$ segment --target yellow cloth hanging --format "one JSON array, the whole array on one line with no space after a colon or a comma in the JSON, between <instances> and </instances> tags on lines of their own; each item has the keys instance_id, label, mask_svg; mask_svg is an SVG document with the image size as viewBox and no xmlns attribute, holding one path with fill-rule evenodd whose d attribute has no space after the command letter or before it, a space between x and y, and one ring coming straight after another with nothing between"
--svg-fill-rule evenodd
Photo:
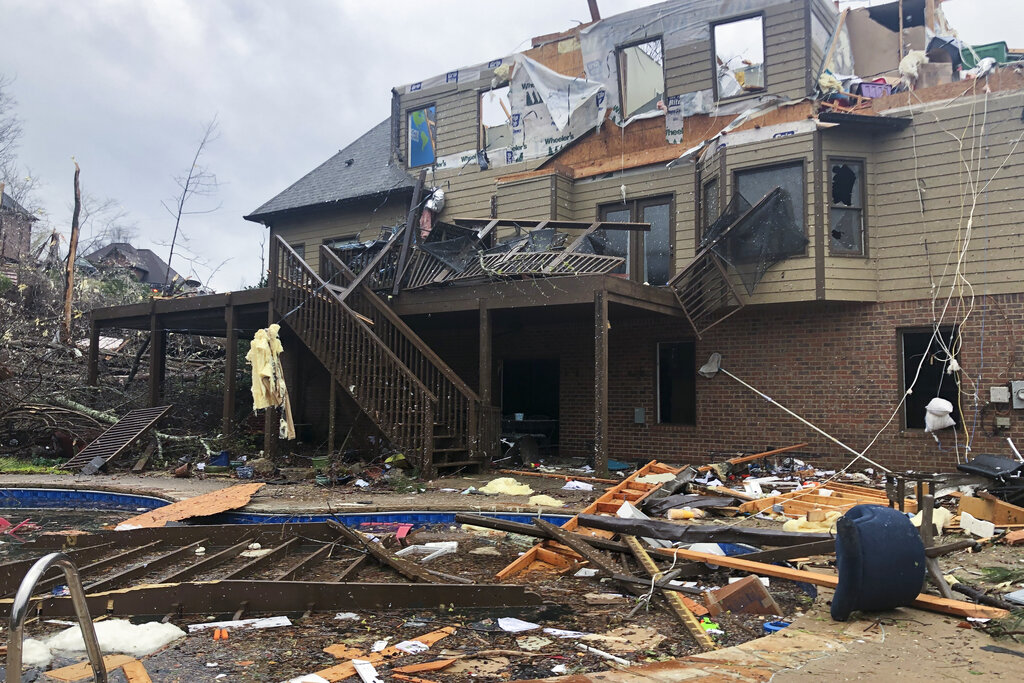
<instances>
[{"instance_id":1,"label":"yellow cloth hanging","mask_svg":"<svg viewBox=\"0 0 1024 683\"><path fill-rule=\"evenodd\" d=\"M255 334L245 359L252 367L252 392L254 410L276 407L282 408L282 415L279 430L281 438L290 440L295 438L294 423L283 370L280 359L283 348L278 335L280 328L279 324L272 324L268 328L258 330Z\"/></svg>"}]
</instances>

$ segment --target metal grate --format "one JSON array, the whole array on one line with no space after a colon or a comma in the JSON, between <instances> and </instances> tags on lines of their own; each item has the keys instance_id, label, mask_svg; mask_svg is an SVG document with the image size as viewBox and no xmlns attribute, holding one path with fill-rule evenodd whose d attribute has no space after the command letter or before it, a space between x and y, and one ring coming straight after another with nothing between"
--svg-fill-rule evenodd
<instances>
[{"instance_id":1,"label":"metal grate","mask_svg":"<svg viewBox=\"0 0 1024 683\"><path fill-rule=\"evenodd\" d=\"M172 407L168 405L130 411L74 457L62 465L62 469L81 469L95 458L102 457L105 464L122 453L158 421Z\"/></svg>"}]
</instances>

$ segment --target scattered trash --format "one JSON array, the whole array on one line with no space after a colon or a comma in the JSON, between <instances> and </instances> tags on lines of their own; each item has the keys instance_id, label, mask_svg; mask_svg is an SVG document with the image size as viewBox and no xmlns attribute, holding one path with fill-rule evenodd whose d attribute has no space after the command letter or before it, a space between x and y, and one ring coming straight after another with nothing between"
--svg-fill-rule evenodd
<instances>
[{"instance_id":1,"label":"scattered trash","mask_svg":"<svg viewBox=\"0 0 1024 683\"><path fill-rule=\"evenodd\" d=\"M615 662L622 665L627 666L630 664L629 660L619 657L599 649L588 646L582 643L577 643L576 647L581 650L594 654L604 659Z\"/></svg>"},{"instance_id":2,"label":"scattered trash","mask_svg":"<svg viewBox=\"0 0 1024 683\"><path fill-rule=\"evenodd\" d=\"M100 649L105 653L116 653L140 657L151 654L186 635L184 631L171 623L149 622L137 625L123 619L109 619L97 622L94 626ZM80 628L76 625L45 639L45 645L53 652L80 653L86 651Z\"/></svg>"},{"instance_id":3,"label":"scattered trash","mask_svg":"<svg viewBox=\"0 0 1024 683\"><path fill-rule=\"evenodd\" d=\"M565 506L564 502L554 498L545 494L535 495L530 497L528 502L530 506L545 507L552 507L559 508Z\"/></svg>"},{"instance_id":4,"label":"scattered trash","mask_svg":"<svg viewBox=\"0 0 1024 683\"><path fill-rule=\"evenodd\" d=\"M422 563L450 554L457 552L458 546L458 542L454 541L444 541L442 542L430 542L422 544L408 546L394 553L397 556L403 557L407 555L420 554L427 555L419 561Z\"/></svg>"},{"instance_id":5,"label":"scattered trash","mask_svg":"<svg viewBox=\"0 0 1024 683\"><path fill-rule=\"evenodd\" d=\"M397 643L394 647L397 649L408 654L418 654L428 650L429 646L426 644L417 640L410 640Z\"/></svg>"},{"instance_id":6,"label":"scattered trash","mask_svg":"<svg viewBox=\"0 0 1024 683\"><path fill-rule=\"evenodd\" d=\"M507 632L516 633L540 628L539 624L528 622L512 617L502 617L497 620L500 628Z\"/></svg>"},{"instance_id":7,"label":"scattered trash","mask_svg":"<svg viewBox=\"0 0 1024 683\"><path fill-rule=\"evenodd\" d=\"M363 479L359 478L354 481L354 485L363 488L367 488L371 486L371 484Z\"/></svg>"},{"instance_id":8,"label":"scattered trash","mask_svg":"<svg viewBox=\"0 0 1024 683\"><path fill-rule=\"evenodd\" d=\"M518 496L527 496L534 493L533 489L529 486L518 482L514 479L510 477L503 477L492 480L479 489L482 493L495 495L500 494Z\"/></svg>"},{"instance_id":9,"label":"scattered trash","mask_svg":"<svg viewBox=\"0 0 1024 683\"><path fill-rule=\"evenodd\" d=\"M500 557L502 554L498 549L492 546L481 546L468 552L473 555L486 556L496 556Z\"/></svg>"},{"instance_id":10,"label":"scattered trash","mask_svg":"<svg viewBox=\"0 0 1024 683\"><path fill-rule=\"evenodd\" d=\"M705 601L712 616L717 616L726 611L737 613L769 615L782 615L782 610L761 582L757 576L747 576L735 582L713 591L706 591L705 596Z\"/></svg>"},{"instance_id":11,"label":"scattered trash","mask_svg":"<svg viewBox=\"0 0 1024 683\"><path fill-rule=\"evenodd\" d=\"M777 632L789 626L792 622L784 621L772 621L763 623L763 629L766 634L769 634Z\"/></svg>"},{"instance_id":12,"label":"scattered trash","mask_svg":"<svg viewBox=\"0 0 1024 683\"><path fill-rule=\"evenodd\" d=\"M532 635L530 636L521 637L516 640L517 645L523 650L530 652L539 651L554 641L540 636Z\"/></svg>"},{"instance_id":13,"label":"scattered trash","mask_svg":"<svg viewBox=\"0 0 1024 683\"><path fill-rule=\"evenodd\" d=\"M189 634L211 629L261 629L291 626L293 622L286 616L273 617L201 623L195 624L191 624L187 626Z\"/></svg>"},{"instance_id":14,"label":"scattered trash","mask_svg":"<svg viewBox=\"0 0 1024 683\"><path fill-rule=\"evenodd\" d=\"M564 490L593 491L593 484L576 480L568 480L562 488Z\"/></svg>"},{"instance_id":15,"label":"scattered trash","mask_svg":"<svg viewBox=\"0 0 1024 683\"><path fill-rule=\"evenodd\" d=\"M351 661L356 673L359 677L362 683L384 683L378 674L373 664L366 660L354 659Z\"/></svg>"}]
</instances>

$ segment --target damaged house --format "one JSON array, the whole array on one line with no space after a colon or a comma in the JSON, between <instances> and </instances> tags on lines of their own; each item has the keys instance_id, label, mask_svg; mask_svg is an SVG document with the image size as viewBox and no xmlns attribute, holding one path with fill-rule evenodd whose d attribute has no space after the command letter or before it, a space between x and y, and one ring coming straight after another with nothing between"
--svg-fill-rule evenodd
<instances>
[{"instance_id":1,"label":"damaged house","mask_svg":"<svg viewBox=\"0 0 1024 683\"><path fill-rule=\"evenodd\" d=\"M940 0L913 0L842 12L827 0L673 0L534 39L531 48L391 89L391 116L245 217L271 230L268 288L93 312L93 336L110 327L192 331L235 338L280 322L293 417L333 451L360 414L428 474L484 463L498 451L499 438L532 437L542 451L605 460L704 459L712 452L755 451L808 440L824 462L846 463L851 454L778 409L781 403L849 447L892 469L950 467L970 452L999 452L1022 423L1024 364L1019 207L1024 77L1005 48L998 54L960 44L943 17ZM948 401L955 426L925 433L925 407L934 397ZM768 401L725 376L703 379L696 370L716 351L724 369L772 398ZM162 343L153 337L150 400L159 402ZM225 424L234 419L235 372L228 370Z\"/></svg>"},{"instance_id":2,"label":"damaged house","mask_svg":"<svg viewBox=\"0 0 1024 683\"><path fill-rule=\"evenodd\" d=\"M0 274L17 284L19 280L19 271L30 260L32 223L37 219L7 193L3 191L3 183L0 183Z\"/></svg>"}]
</instances>

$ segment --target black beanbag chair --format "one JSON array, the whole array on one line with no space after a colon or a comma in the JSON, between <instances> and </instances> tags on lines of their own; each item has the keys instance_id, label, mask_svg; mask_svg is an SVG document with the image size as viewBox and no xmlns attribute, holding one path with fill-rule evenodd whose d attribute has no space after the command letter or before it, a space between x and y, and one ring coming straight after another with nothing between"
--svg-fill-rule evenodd
<instances>
[{"instance_id":1,"label":"black beanbag chair","mask_svg":"<svg viewBox=\"0 0 1024 683\"><path fill-rule=\"evenodd\" d=\"M859 505L852 508L837 521L836 560L839 578L831 606L831 617L838 621L846 621L853 610L880 611L911 604L922 589L926 572L924 547L918 531L904 514L894 509L877 505Z\"/></svg>"}]
</instances>

